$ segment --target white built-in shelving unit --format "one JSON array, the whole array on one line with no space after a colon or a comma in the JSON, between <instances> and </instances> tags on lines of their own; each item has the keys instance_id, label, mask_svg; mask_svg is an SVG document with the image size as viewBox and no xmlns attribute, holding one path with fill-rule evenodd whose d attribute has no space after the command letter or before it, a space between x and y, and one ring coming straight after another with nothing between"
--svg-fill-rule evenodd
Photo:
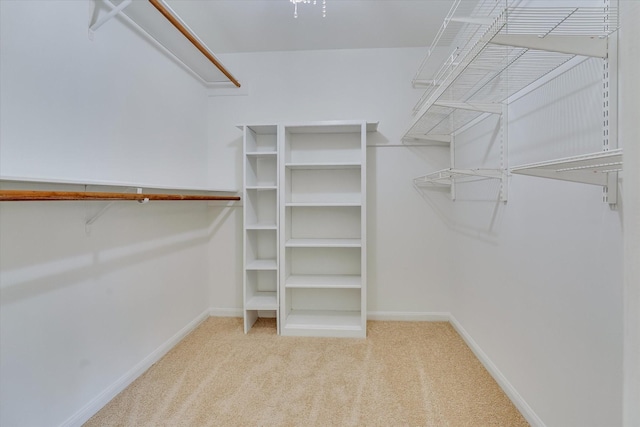
<instances>
[{"instance_id":1,"label":"white built-in shelving unit","mask_svg":"<svg viewBox=\"0 0 640 427\"><path fill-rule=\"evenodd\" d=\"M284 335L350 337L366 337L366 133L377 130L377 124L363 121L332 121L291 124L253 125L240 126L244 133L244 310L245 332L249 331L259 316L276 316L278 333Z\"/></svg>"},{"instance_id":2,"label":"white built-in shelving unit","mask_svg":"<svg viewBox=\"0 0 640 427\"><path fill-rule=\"evenodd\" d=\"M281 291L280 298L280 312L281 334L286 335L356 337L366 337L366 145L367 123L363 121L283 125L281 129L280 152L282 156L280 172L282 191L280 206L280 252L282 257L280 272Z\"/></svg>"},{"instance_id":3,"label":"white built-in shelving unit","mask_svg":"<svg viewBox=\"0 0 640 427\"><path fill-rule=\"evenodd\" d=\"M277 318L279 305L278 292L278 275L279 261L278 228L279 224L278 207L279 194L278 177L278 125L252 126L242 126L243 132L244 157L243 216L244 267L243 276L244 328L246 334L261 315Z\"/></svg>"},{"instance_id":4,"label":"white built-in shelving unit","mask_svg":"<svg viewBox=\"0 0 640 427\"><path fill-rule=\"evenodd\" d=\"M618 21L616 0L606 1L599 7L565 7L561 5L542 7L519 7L515 1L481 0L477 3L456 0L413 80L414 87L426 87L425 91L414 109L414 119L404 137L405 141L409 140L449 142L451 147L451 168L417 177L413 184L425 186L449 186L455 199L455 183L476 178L497 179L501 181L500 200L507 201L508 153L507 123L508 103L513 96L578 57L594 57L603 59L603 152L512 168L511 172L551 178L565 179L604 186L608 203L615 203L617 191L608 191L608 187L617 186L617 176L622 167L615 131L617 70L615 58ZM500 168L495 169L455 169L455 135L483 118L491 115L501 115L501 130ZM599 168L600 178L594 180L587 171L595 165L605 165L611 160L609 151L614 151L620 158L616 168ZM565 172L573 168L571 173L548 173L549 166ZM443 48L450 48L450 54L443 59L439 54ZM440 63L439 67L433 67L435 61Z\"/></svg>"}]
</instances>

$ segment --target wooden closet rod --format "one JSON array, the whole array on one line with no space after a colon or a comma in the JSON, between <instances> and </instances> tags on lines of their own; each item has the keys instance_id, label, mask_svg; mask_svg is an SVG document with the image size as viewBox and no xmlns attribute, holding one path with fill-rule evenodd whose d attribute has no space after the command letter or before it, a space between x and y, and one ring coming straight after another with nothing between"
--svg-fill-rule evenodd
<instances>
[{"instance_id":1,"label":"wooden closet rod","mask_svg":"<svg viewBox=\"0 0 640 427\"><path fill-rule=\"evenodd\" d=\"M179 31L206 57L237 87L242 86L225 67L201 44L188 29L165 8L159 0L149 0L150 3Z\"/></svg>"},{"instance_id":2,"label":"wooden closet rod","mask_svg":"<svg viewBox=\"0 0 640 427\"><path fill-rule=\"evenodd\" d=\"M46 191L5 190L4 190L0 190L0 201L61 201L94 200L110 201L121 200L129 200L142 201L146 200L163 201L240 201L240 196L194 195L172 194L149 194L127 193L99 192Z\"/></svg>"}]
</instances>

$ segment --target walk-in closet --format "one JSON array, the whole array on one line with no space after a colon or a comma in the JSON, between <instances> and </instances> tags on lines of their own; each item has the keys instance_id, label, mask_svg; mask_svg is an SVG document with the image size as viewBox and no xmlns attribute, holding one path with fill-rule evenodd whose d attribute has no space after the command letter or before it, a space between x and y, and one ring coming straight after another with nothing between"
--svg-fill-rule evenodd
<instances>
[{"instance_id":1,"label":"walk-in closet","mask_svg":"<svg viewBox=\"0 0 640 427\"><path fill-rule=\"evenodd\" d=\"M640 427L640 91L640 0L0 0L0 425L8 427L71 426L431 426Z\"/></svg>"}]
</instances>

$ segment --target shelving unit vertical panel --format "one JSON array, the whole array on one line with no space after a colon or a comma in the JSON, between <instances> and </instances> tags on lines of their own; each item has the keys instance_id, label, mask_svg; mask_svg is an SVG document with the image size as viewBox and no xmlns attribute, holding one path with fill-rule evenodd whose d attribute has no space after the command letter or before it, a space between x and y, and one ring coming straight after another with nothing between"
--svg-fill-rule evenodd
<instances>
[{"instance_id":1,"label":"shelving unit vertical panel","mask_svg":"<svg viewBox=\"0 0 640 427\"><path fill-rule=\"evenodd\" d=\"M361 327L364 335L366 338L367 318L367 231L367 214L367 188L366 184L367 180L366 166L367 148L367 122L361 124L360 138L361 140L361 165L360 169L361 175L361 199L360 222L361 231L360 235L361 243L361 287L360 291L361 305Z\"/></svg>"},{"instance_id":2,"label":"shelving unit vertical panel","mask_svg":"<svg viewBox=\"0 0 640 427\"><path fill-rule=\"evenodd\" d=\"M278 152L280 153L278 165L278 174L279 186L281 193L279 200L279 211L278 213L281 223L278 229L279 249L281 256L281 260L280 267L278 271L280 288L279 297L279 303L280 309L278 315L278 333L282 334L287 315L291 310L291 301L286 295L285 280L291 274L291 258L286 256L285 242L291 231L291 226L290 222L286 220L287 216L287 210L286 203L287 199L291 193L291 170L285 167L286 159L286 138L284 125L278 125L277 133L278 135Z\"/></svg>"},{"instance_id":3,"label":"shelving unit vertical panel","mask_svg":"<svg viewBox=\"0 0 640 427\"><path fill-rule=\"evenodd\" d=\"M265 125L255 126L243 125L243 196L243 298L244 330L247 334L260 315L275 313L278 319L279 298L279 280L278 269L280 248L278 243L279 207L278 142L277 125Z\"/></svg>"}]
</instances>

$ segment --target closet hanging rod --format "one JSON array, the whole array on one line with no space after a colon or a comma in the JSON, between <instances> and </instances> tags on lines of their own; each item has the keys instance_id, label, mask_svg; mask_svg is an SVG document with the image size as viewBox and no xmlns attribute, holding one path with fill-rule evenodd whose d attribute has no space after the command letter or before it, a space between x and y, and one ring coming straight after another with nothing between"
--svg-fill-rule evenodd
<instances>
[{"instance_id":1,"label":"closet hanging rod","mask_svg":"<svg viewBox=\"0 0 640 427\"><path fill-rule=\"evenodd\" d=\"M234 77L192 34L161 2L161 0L148 0L172 25L181 33L210 61L237 87L241 87L241 84Z\"/></svg>"},{"instance_id":2,"label":"closet hanging rod","mask_svg":"<svg viewBox=\"0 0 640 427\"><path fill-rule=\"evenodd\" d=\"M90 200L102 201L129 200L140 201L142 202L151 200L156 201L240 201L240 196L199 195L171 194L150 194L128 193L104 192L51 191L10 190L0 190L0 201L67 201Z\"/></svg>"}]
</instances>

